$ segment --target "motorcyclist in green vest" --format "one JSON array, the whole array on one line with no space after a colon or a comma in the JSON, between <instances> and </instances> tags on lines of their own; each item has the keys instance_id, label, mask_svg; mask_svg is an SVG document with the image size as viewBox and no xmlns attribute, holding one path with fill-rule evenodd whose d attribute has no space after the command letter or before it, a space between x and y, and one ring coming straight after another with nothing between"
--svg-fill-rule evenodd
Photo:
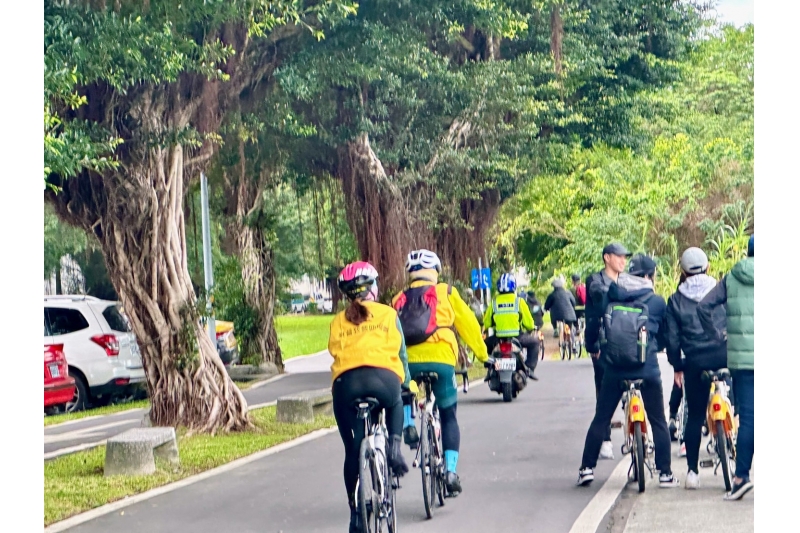
<instances>
[{"instance_id":1,"label":"motorcyclist in green vest","mask_svg":"<svg viewBox=\"0 0 800 533\"><path fill-rule=\"evenodd\" d=\"M526 367L528 376L534 380L539 380L534 374L539 352L538 339L528 333L534 329L534 322L526 301L516 295L516 279L512 273L503 273L498 281L497 286L498 295L494 297L492 303L485 312L483 324L485 329L494 328L494 334L486 338L487 352L491 354L499 339L506 338L517 338L521 346L527 349Z\"/></svg>"}]
</instances>

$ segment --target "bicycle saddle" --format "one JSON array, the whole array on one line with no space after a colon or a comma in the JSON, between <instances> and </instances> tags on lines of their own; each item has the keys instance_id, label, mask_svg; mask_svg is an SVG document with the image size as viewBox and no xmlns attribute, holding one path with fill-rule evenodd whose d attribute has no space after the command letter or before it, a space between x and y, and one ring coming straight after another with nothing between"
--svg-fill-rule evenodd
<instances>
[{"instance_id":1,"label":"bicycle saddle","mask_svg":"<svg viewBox=\"0 0 800 533\"><path fill-rule=\"evenodd\" d=\"M362 409L368 409L371 411L378 407L380 403L376 398L372 397L366 397L362 398L356 398L352 403L353 407L359 410Z\"/></svg>"},{"instance_id":2,"label":"bicycle saddle","mask_svg":"<svg viewBox=\"0 0 800 533\"><path fill-rule=\"evenodd\" d=\"M430 381L432 384L438 380L438 374L435 372L422 372L414 375L413 379L418 382L423 381Z\"/></svg>"},{"instance_id":3,"label":"bicycle saddle","mask_svg":"<svg viewBox=\"0 0 800 533\"><path fill-rule=\"evenodd\" d=\"M621 384L624 390L628 390L632 384L636 389L641 389L643 385L644 381L643 379L637 379L633 380L622 380Z\"/></svg>"},{"instance_id":4,"label":"bicycle saddle","mask_svg":"<svg viewBox=\"0 0 800 533\"><path fill-rule=\"evenodd\" d=\"M715 371L708 370L703 372L703 378L708 381L712 381L716 377L718 380L723 381L730 377L730 370L726 368L722 368Z\"/></svg>"}]
</instances>

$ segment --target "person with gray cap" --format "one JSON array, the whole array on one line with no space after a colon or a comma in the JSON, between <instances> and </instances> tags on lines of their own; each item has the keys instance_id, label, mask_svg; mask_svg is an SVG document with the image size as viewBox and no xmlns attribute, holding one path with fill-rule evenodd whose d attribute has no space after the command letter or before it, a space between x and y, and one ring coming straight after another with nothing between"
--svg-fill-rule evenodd
<instances>
[{"instance_id":1,"label":"person with gray cap","mask_svg":"<svg viewBox=\"0 0 800 533\"><path fill-rule=\"evenodd\" d=\"M642 255L632 257L628 276L620 276L610 285L607 296L608 302L625 308L643 305L647 309L645 330L647 337L644 363L633 365L621 364L618 350L622 346L611 342L610 331L621 332L625 329L614 329L615 320L606 334L606 342L602 345L600 358L604 361L604 373L594 417L587 433L577 485L586 486L594 480L594 469L597 462L604 434L623 395L622 380L644 379L641 392L653 437L655 448L655 464L659 474L659 487L670 488L680 486L671 469L671 449L669 433L665 415L662 382L657 355L660 348L661 329L666 311L666 301L654 292L656 264L652 258ZM637 333L634 328L633 349L637 344ZM615 342L620 341L621 337L615 337Z\"/></svg>"},{"instance_id":2,"label":"person with gray cap","mask_svg":"<svg viewBox=\"0 0 800 533\"><path fill-rule=\"evenodd\" d=\"M723 369L727 363L727 349L725 341L706 334L698 315L698 306L705 296L717 286L716 280L707 274L709 263L707 256L699 247L689 247L684 252L679 260L684 280L668 301L663 337L669 362L674 367L674 380L676 387L685 386L688 419L685 430L685 446L688 469L685 485L685 489L699 489L699 472L698 468L702 429L708 398L708 387L702 380L702 371ZM726 320L724 309L720 306L713 310L712 318L716 328L724 329Z\"/></svg>"},{"instance_id":3,"label":"person with gray cap","mask_svg":"<svg viewBox=\"0 0 800 533\"><path fill-rule=\"evenodd\" d=\"M632 255L621 243L611 243L603 248L602 257L604 264L604 269L589 276L586 281L586 299L585 311L586 321L585 340L587 352L591 355L594 372L596 395L599 399L600 390L604 374L603 366L599 359L600 351L599 336L602 318L608 304L607 295L610 285L618 279L620 275L626 275L625 271L627 259ZM600 453L600 459L614 459L613 446L611 442L611 428L610 423L606 430Z\"/></svg>"},{"instance_id":4,"label":"person with gray cap","mask_svg":"<svg viewBox=\"0 0 800 533\"><path fill-rule=\"evenodd\" d=\"M731 492L725 495L725 500L739 500L755 486L749 477L754 453L754 235L748 241L747 257L736 264L732 269L699 303L697 311L705 332L710 336L727 342L727 367L731 370L735 400L735 409L739 418L739 425L736 446L736 469ZM715 310L720 307L724 308L726 315L725 328L720 328L719 322L715 322Z\"/></svg>"}]
</instances>

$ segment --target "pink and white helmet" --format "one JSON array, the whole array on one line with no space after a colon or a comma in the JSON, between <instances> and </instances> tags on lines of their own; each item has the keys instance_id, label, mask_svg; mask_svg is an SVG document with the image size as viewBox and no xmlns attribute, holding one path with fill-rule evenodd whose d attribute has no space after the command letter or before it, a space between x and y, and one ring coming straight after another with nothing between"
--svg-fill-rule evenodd
<instances>
[{"instance_id":1,"label":"pink and white helmet","mask_svg":"<svg viewBox=\"0 0 800 533\"><path fill-rule=\"evenodd\" d=\"M378 273L374 266L367 262L361 261L357 261L347 265L341 272L338 279L338 287L348 298L353 299L366 296L377 281Z\"/></svg>"}]
</instances>

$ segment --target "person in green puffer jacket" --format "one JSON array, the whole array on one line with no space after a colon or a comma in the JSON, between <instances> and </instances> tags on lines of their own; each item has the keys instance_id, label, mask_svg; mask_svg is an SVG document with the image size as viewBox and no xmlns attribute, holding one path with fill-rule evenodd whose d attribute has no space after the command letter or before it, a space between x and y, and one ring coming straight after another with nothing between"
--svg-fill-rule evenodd
<instances>
[{"instance_id":1,"label":"person in green puffer jacket","mask_svg":"<svg viewBox=\"0 0 800 533\"><path fill-rule=\"evenodd\" d=\"M727 339L727 366L731 371L739 418L739 428L737 440L736 469L732 490L724 498L728 500L739 500L754 486L749 477L754 451L754 236L751 236L748 245L748 257L738 262L716 287L705 296L698 306L697 313L704 330L711 338ZM713 310L720 305L726 305L727 327L722 331L714 326L712 318Z\"/></svg>"}]
</instances>

